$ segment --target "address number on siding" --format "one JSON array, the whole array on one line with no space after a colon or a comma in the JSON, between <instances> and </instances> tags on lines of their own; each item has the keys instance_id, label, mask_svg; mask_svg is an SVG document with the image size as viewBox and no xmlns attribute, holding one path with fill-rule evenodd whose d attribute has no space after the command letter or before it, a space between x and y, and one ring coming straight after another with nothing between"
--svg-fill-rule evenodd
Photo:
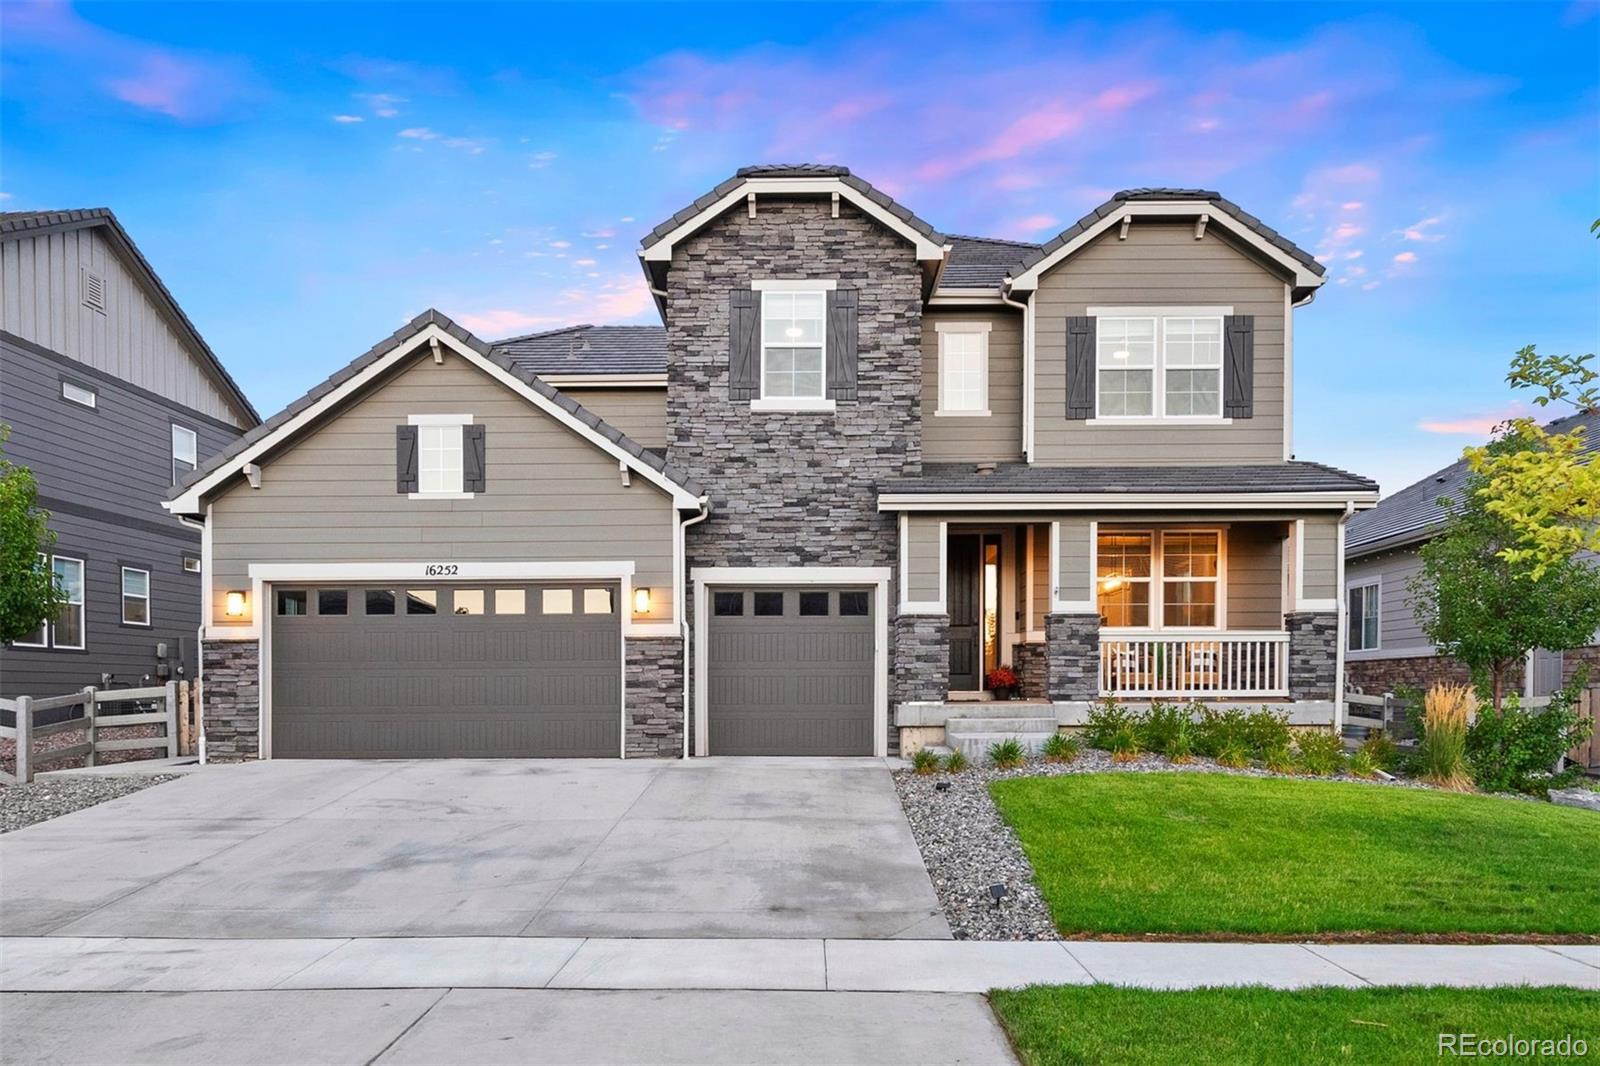
<instances>
[{"instance_id":1,"label":"address number on siding","mask_svg":"<svg viewBox=\"0 0 1600 1066\"><path fill-rule=\"evenodd\" d=\"M424 575L428 577L449 576L457 576L459 569L458 564L426 564L424 570Z\"/></svg>"}]
</instances>

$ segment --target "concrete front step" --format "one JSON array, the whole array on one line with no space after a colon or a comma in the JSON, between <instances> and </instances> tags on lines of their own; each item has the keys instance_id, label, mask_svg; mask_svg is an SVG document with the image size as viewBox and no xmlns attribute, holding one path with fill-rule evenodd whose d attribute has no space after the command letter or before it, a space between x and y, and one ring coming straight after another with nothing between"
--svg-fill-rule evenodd
<instances>
[{"instance_id":1,"label":"concrete front step","mask_svg":"<svg viewBox=\"0 0 1600 1066\"><path fill-rule=\"evenodd\" d=\"M977 719L1011 718L1052 715L1056 713L1053 705L1047 701L977 701L971 702L953 702L945 705L950 718Z\"/></svg>"},{"instance_id":2,"label":"concrete front step","mask_svg":"<svg viewBox=\"0 0 1600 1066\"><path fill-rule=\"evenodd\" d=\"M969 760L978 763L986 763L991 745L1008 740L1015 740L1028 754L1038 754L1047 738L1054 733L1032 733L1009 732L1001 733L993 732L951 735L947 732L947 745L953 748L959 748Z\"/></svg>"},{"instance_id":3,"label":"concrete front step","mask_svg":"<svg viewBox=\"0 0 1600 1066\"><path fill-rule=\"evenodd\" d=\"M1054 716L1042 717L1001 717L973 719L963 716L946 719L946 735L1005 734L1035 734L1049 735L1056 732L1057 724Z\"/></svg>"}]
</instances>

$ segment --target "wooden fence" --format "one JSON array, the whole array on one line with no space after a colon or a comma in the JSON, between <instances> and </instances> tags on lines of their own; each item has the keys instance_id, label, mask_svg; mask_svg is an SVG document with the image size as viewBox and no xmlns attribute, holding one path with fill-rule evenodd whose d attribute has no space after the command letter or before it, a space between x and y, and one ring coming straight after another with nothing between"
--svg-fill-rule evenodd
<instances>
[{"instance_id":1,"label":"wooden fence","mask_svg":"<svg viewBox=\"0 0 1600 1066\"><path fill-rule=\"evenodd\" d=\"M1414 724L1408 719L1408 702L1389 693L1378 695L1347 693L1345 698L1347 706L1344 721L1348 737L1351 730L1367 729L1380 732L1399 743L1415 740L1417 735ZM1593 771L1600 771L1600 726L1596 726L1585 742L1573 748L1566 756L1568 760ZM1586 688L1580 692L1576 709L1580 717L1595 721L1600 715L1600 686ZM1549 706L1550 697L1535 697L1521 699L1521 706L1528 709L1540 709Z\"/></svg>"},{"instance_id":2,"label":"wooden fence","mask_svg":"<svg viewBox=\"0 0 1600 1066\"><path fill-rule=\"evenodd\" d=\"M161 686L133 689L98 690L91 686L72 694L37 699L24 696L14 700L0 699L0 710L11 710L16 717L12 726L0 725L0 738L15 738L15 762L12 774L0 769L0 783L27 783L44 764L83 756L86 766L96 766L98 756L111 752L164 748L169 758L194 754L197 741L196 702L191 699L190 683L173 681ZM146 738L100 737L101 730L144 725L162 725L165 735ZM84 732L84 741L48 751L35 751L36 741L49 736L74 731ZM121 714L100 712L103 706L158 700L161 707L153 711ZM82 712L64 721L43 725L34 724L40 712L81 706Z\"/></svg>"}]
</instances>

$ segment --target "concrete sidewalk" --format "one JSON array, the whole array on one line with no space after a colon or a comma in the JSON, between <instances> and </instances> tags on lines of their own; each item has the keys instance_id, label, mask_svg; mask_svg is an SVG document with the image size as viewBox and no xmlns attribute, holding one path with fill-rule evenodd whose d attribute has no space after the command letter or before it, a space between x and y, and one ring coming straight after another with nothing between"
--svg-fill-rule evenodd
<instances>
[{"instance_id":1,"label":"concrete sidewalk","mask_svg":"<svg viewBox=\"0 0 1600 1066\"><path fill-rule=\"evenodd\" d=\"M1222 985L1264 985L1283 989L1325 985L1560 985L1600 990L1600 946L1223 944L1213 943L890 941L823 939L630 939L499 937L237 939L219 940L69 937L0 937L0 992L191 992L449 988L974 993L1038 983L1100 983L1167 989Z\"/></svg>"}]
</instances>

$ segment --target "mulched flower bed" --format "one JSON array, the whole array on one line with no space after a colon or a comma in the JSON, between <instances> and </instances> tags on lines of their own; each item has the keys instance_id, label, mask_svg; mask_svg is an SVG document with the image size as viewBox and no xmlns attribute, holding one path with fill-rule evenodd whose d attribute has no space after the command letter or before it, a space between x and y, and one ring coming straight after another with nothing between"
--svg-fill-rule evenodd
<instances>
[{"instance_id":1,"label":"mulched flower bed","mask_svg":"<svg viewBox=\"0 0 1600 1066\"><path fill-rule=\"evenodd\" d=\"M1108 752L1086 748L1070 764L1032 760L1010 771L975 765L957 774L938 773L920 776L906 768L893 774L900 800L955 938L982 940L1062 940L1035 882L1033 871L1014 833L1001 817L988 792L989 783L1006 778L1099 773L1206 773L1258 777L1284 777L1259 768L1230 769L1205 758L1179 766L1160 756L1146 755L1129 762L1114 762ZM1370 781L1345 775L1319 780L1342 780L1375 786L1429 788L1419 782L1403 779ZM999 883L1007 887L1002 903L996 908L989 888Z\"/></svg>"},{"instance_id":2,"label":"mulched flower bed","mask_svg":"<svg viewBox=\"0 0 1600 1066\"><path fill-rule=\"evenodd\" d=\"M0 787L0 833L9 832L129 794L183 776L174 774L119 774L114 776L94 775L36 780L28 784Z\"/></svg>"}]
</instances>

